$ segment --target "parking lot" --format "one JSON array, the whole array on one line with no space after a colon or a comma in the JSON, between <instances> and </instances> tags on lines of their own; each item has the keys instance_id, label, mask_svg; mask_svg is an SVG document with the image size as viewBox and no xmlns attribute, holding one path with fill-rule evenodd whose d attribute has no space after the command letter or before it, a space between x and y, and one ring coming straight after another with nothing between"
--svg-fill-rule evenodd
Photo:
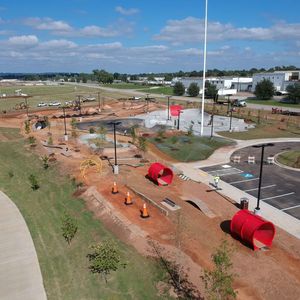
<instances>
[{"instance_id":1,"label":"parking lot","mask_svg":"<svg viewBox=\"0 0 300 300\"><path fill-rule=\"evenodd\" d=\"M274 147L266 147L265 150L263 172L261 190L261 200L294 217L300 220L300 172L283 168L274 164L267 164L267 157L288 150L300 150L300 143L275 143ZM232 163L205 168L201 169L213 176L219 176L224 181L249 194L257 198L258 190L259 176L260 166L261 148L248 147L239 150L231 156L239 155L241 159L239 163ZM248 162L248 156L255 156L255 164L249 164Z\"/></svg>"}]
</instances>

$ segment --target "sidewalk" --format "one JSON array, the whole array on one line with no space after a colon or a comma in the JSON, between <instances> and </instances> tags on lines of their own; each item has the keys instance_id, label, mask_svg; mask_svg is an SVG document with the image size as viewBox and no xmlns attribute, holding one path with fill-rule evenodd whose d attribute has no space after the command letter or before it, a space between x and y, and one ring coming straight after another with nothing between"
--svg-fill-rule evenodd
<instances>
[{"instance_id":1,"label":"sidewalk","mask_svg":"<svg viewBox=\"0 0 300 300\"><path fill-rule=\"evenodd\" d=\"M43 284L43 281L35 249L30 233L24 220L18 209L15 205L5 194L0 191L0 277L0 300L45 300L47 299Z\"/></svg>"},{"instance_id":2,"label":"sidewalk","mask_svg":"<svg viewBox=\"0 0 300 300\"><path fill-rule=\"evenodd\" d=\"M175 163L174 166L176 169L180 170L187 176L195 181L204 183L208 185L213 182L213 176L212 176L201 170L199 168L228 163L232 154L239 149L257 144L270 142L274 143L279 142L300 142L300 138L281 138L277 139L264 139L243 141L239 140L236 145L228 147L221 148L214 152L207 160L188 163ZM300 221L297 219L287 214L264 202L260 202L261 216L283 229L292 235L300 239ZM251 195L238 189L231 185L221 180L220 179L219 186L222 190L218 191L221 194L234 200L235 202L240 203L240 198L247 197L249 200L249 210L253 211L256 205L257 199Z\"/></svg>"}]
</instances>

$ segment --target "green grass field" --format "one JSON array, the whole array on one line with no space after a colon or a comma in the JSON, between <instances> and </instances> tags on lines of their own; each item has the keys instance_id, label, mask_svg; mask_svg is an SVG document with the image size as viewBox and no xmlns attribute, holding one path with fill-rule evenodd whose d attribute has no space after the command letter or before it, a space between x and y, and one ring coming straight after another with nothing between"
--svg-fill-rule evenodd
<instances>
[{"instance_id":1,"label":"green grass field","mask_svg":"<svg viewBox=\"0 0 300 300\"><path fill-rule=\"evenodd\" d=\"M212 139L208 137L202 137L182 135L180 136L164 138L156 139L158 138L151 138L148 140L158 148L158 149L172 158L179 161L186 162L204 160L210 156L215 150L221 147L233 144L233 142L222 138L216 137Z\"/></svg>"},{"instance_id":2,"label":"green grass field","mask_svg":"<svg viewBox=\"0 0 300 300\"><path fill-rule=\"evenodd\" d=\"M249 103L255 104L259 104L272 106L287 107L292 110L292 108L300 108L300 104L296 104L282 103L276 100L253 100L255 99L247 100L249 99L245 100Z\"/></svg>"},{"instance_id":3,"label":"green grass field","mask_svg":"<svg viewBox=\"0 0 300 300\"><path fill-rule=\"evenodd\" d=\"M115 83L111 84L101 84L100 86L109 88L120 89L130 89L137 90L144 89L150 87L149 85L136 84L132 83Z\"/></svg>"},{"instance_id":4,"label":"green grass field","mask_svg":"<svg viewBox=\"0 0 300 300\"><path fill-rule=\"evenodd\" d=\"M288 151L281 153L283 154L278 155L277 160L282 164L286 165L290 167L296 168L300 168L299 160L300 156L300 150L298 151Z\"/></svg>"},{"instance_id":5,"label":"green grass field","mask_svg":"<svg viewBox=\"0 0 300 300\"><path fill-rule=\"evenodd\" d=\"M141 92L149 93L154 94L172 95L173 95L173 87L157 87L153 88L150 88L138 90Z\"/></svg>"},{"instance_id":6,"label":"green grass field","mask_svg":"<svg viewBox=\"0 0 300 300\"><path fill-rule=\"evenodd\" d=\"M83 95L87 96L92 95L96 97L97 90L92 88L85 87L79 86L75 87L70 85L60 85L56 86L25 86L3 87L0 88L0 94L4 93L8 95L13 95L16 89L22 89L22 93L28 94L33 97L28 98L28 102L30 109L38 109L37 105L41 102L45 102L58 101L63 105L65 101L68 101L77 99L77 95ZM2 98L0 101L0 111L6 110L9 111L14 111L15 105L25 101L24 98L7 98L9 99Z\"/></svg>"},{"instance_id":7,"label":"green grass field","mask_svg":"<svg viewBox=\"0 0 300 300\"><path fill-rule=\"evenodd\" d=\"M42 272L47 295L49 300L118 299L168 299L164 297L158 297L155 285L165 275L157 263L140 255L132 248L117 240L98 220L94 219L91 213L86 209L82 200L73 197L74 188L69 178L61 175L54 165L47 170L43 169L41 160L24 147L27 142L18 133L15 129L0 128L0 136L5 136L6 140L0 142L0 189L10 197L18 207L26 221L32 236L37 252ZM123 258L127 263L127 268L118 270L110 277L107 285L100 276L90 274L86 257L90 245L100 241L105 238L111 238L115 240L121 252ZM76 218L78 223L78 231L70 246L66 243L61 234L61 219L65 211ZM29 174L36 174L41 189L33 191L28 180Z\"/></svg>"}]
</instances>

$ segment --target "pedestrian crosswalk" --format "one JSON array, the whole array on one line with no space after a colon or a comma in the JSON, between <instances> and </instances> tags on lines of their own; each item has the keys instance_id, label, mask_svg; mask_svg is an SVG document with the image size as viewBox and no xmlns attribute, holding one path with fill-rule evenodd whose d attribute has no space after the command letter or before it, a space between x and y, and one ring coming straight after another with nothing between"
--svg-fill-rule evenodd
<instances>
[{"instance_id":1,"label":"pedestrian crosswalk","mask_svg":"<svg viewBox=\"0 0 300 300\"><path fill-rule=\"evenodd\" d=\"M191 179L187 176L183 174L179 174L181 175L178 175L182 180L187 181Z\"/></svg>"}]
</instances>

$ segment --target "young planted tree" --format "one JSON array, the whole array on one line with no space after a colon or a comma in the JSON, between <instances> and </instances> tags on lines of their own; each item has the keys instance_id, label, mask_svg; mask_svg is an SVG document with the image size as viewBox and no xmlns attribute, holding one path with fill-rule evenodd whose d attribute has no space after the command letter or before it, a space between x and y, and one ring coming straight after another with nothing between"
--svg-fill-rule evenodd
<instances>
[{"instance_id":1,"label":"young planted tree","mask_svg":"<svg viewBox=\"0 0 300 300\"><path fill-rule=\"evenodd\" d=\"M267 100L271 99L274 95L275 93L275 89L273 84L270 80L266 79L263 79L263 80L257 83L254 93L257 99L263 100Z\"/></svg>"},{"instance_id":2,"label":"young planted tree","mask_svg":"<svg viewBox=\"0 0 300 300\"><path fill-rule=\"evenodd\" d=\"M68 244L70 244L72 240L75 236L77 232L78 228L76 220L66 213L65 213L63 218L62 220L62 224L61 228L62 232L62 235Z\"/></svg>"},{"instance_id":3,"label":"young planted tree","mask_svg":"<svg viewBox=\"0 0 300 300\"><path fill-rule=\"evenodd\" d=\"M193 83L190 84L187 91L189 95L189 96L194 97L198 96L199 94L200 89L199 88L198 84L193 82Z\"/></svg>"},{"instance_id":4,"label":"young planted tree","mask_svg":"<svg viewBox=\"0 0 300 300\"><path fill-rule=\"evenodd\" d=\"M132 139L132 143L135 144L137 137L138 125L135 125L131 127L130 130L130 134Z\"/></svg>"},{"instance_id":5,"label":"young planted tree","mask_svg":"<svg viewBox=\"0 0 300 300\"><path fill-rule=\"evenodd\" d=\"M289 94L288 95L288 99L292 101L295 104L300 103L300 83L298 82L295 83L287 86L286 90Z\"/></svg>"},{"instance_id":6,"label":"young planted tree","mask_svg":"<svg viewBox=\"0 0 300 300\"><path fill-rule=\"evenodd\" d=\"M86 255L90 263L89 268L92 273L96 273L101 274L107 284L107 277L112 271L116 271L121 266L125 268L126 264L121 262L121 258L118 250L116 244L110 240L106 240L101 243L96 245L91 246L92 252Z\"/></svg>"},{"instance_id":7,"label":"young planted tree","mask_svg":"<svg viewBox=\"0 0 300 300\"><path fill-rule=\"evenodd\" d=\"M201 277L205 285L206 291L209 299L214 300L226 300L235 299L237 294L233 287L233 275L230 270L232 266L230 255L231 250L227 242L223 241L221 244L212 255L212 260L215 266L213 270L204 270L204 275Z\"/></svg>"},{"instance_id":8,"label":"young planted tree","mask_svg":"<svg viewBox=\"0 0 300 300\"><path fill-rule=\"evenodd\" d=\"M180 82L176 82L173 89L173 94L177 96L181 96L184 95L185 91L185 89L184 85Z\"/></svg>"},{"instance_id":9,"label":"young planted tree","mask_svg":"<svg viewBox=\"0 0 300 300\"><path fill-rule=\"evenodd\" d=\"M37 139L33 136L29 136L28 139L29 144L31 145L35 144L36 140Z\"/></svg>"},{"instance_id":10,"label":"young planted tree","mask_svg":"<svg viewBox=\"0 0 300 300\"><path fill-rule=\"evenodd\" d=\"M29 134L31 130L30 129L30 121L28 120L26 120L24 124L25 133L28 134Z\"/></svg>"},{"instance_id":11,"label":"young planted tree","mask_svg":"<svg viewBox=\"0 0 300 300\"><path fill-rule=\"evenodd\" d=\"M35 175L31 174L28 178L31 185L31 189L34 190L38 190L40 186L39 185L37 179Z\"/></svg>"},{"instance_id":12,"label":"young planted tree","mask_svg":"<svg viewBox=\"0 0 300 300\"><path fill-rule=\"evenodd\" d=\"M43 163L43 167L45 170L49 168L49 159L48 155L45 155L41 157L41 159Z\"/></svg>"},{"instance_id":13,"label":"young planted tree","mask_svg":"<svg viewBox=\"0 0 300 300\"><path fill-rule=\"evenodd\" d=\"M218 90L216 85L213 84L208 81L206 81L205 84L205 97L215 99L216 95L218 94Z\"/></svg>"},{"instance_id":14,"label":"young planted tree","mask_svg":"<svg viewBox=\"0 0 300 300\"><path fill-rule=\"evenodd\" d=\"M139 136L138 139L138 147L140 150L141 151L144 153L146 152L147 148L147 141L145 137L141 136Z\"/></svg>"}]
</instances>

